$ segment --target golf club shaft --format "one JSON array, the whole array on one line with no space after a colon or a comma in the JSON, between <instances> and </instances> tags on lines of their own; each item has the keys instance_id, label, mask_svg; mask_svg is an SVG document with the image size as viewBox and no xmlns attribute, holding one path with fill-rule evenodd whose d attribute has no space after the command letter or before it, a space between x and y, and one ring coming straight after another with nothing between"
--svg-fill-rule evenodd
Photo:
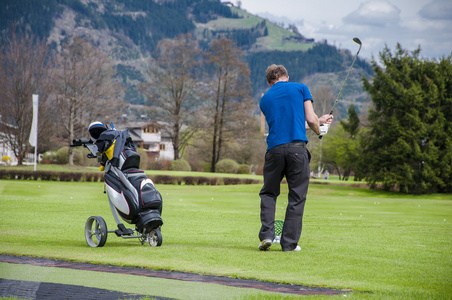
<instances>
[{"instance_id":1,"label":"golf club shaft","mask_svg":"<svg viewBox=\"0 0 452 300\"><path fill-rule=\"evenodd\" d=\"M342 93L344 87L347 81L359 53L362 46L360 39L355 37L353 40L355 43L359 44L359 48L350 67L346 77L344 81L337 97L331 111L330 111L329 115L332 115L334 111L336 105ZM322 139L323 135L319 135L319 139ZM326 132L328 131L328 127L326 128ZM329 126L330 125L326 125L324 126Z\"/></svg>"},{"instance_id":2,"label":"golf club shaft","mask_svg":"<svg viewBox=\"0 0 452 300\"><path fill-rule=\"evenodd\" d=\"M358 45L360 45L358 50L355 56L351 66L350 67L346 77L343 83L332 109L329 114L332 115L334 111L336 104L337 104L340 97L342 93L344 87L347 81L352 69L353 69L354 64L360 51L362 45L360 44Z\"/></svg>"}]
</instances>

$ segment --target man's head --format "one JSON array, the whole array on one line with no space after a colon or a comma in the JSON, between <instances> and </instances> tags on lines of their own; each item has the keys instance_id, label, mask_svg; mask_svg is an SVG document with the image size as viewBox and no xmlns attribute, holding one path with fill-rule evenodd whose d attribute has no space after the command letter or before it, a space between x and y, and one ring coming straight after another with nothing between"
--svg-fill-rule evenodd
<instances>
[{"instance_id":1,"label":"man's head","mask_svg":"<svg viewBox=\"0 0 452 300\"><path fill-rule=\"evenodd\" d=\"M266 73L266 79L269 85L271 86L278 81L288 81L288 73L286 69L283 65L279 65L273 64L267 68Z\"/></svg>"}]
</instances>

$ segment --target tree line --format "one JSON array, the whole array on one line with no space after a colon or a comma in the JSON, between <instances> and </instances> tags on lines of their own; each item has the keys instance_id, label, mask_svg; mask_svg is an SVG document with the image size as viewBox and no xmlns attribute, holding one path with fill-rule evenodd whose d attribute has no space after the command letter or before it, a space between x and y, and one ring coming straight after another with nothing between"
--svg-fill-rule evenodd
<instances>
[{"instance_id":1,"label":"tree line","mask_svg":"<svg viewBox=\"0 0 452 300\"><path fill-rule=\"evenodd\" d=\"M348 118L338 122L322 141L311 135L309 146L313 154L311 168L334 170L345 180L354 175L354 180L365 180L372 186L409 193L452 193L452 140L452 78L451 55L438 60L426 60L419 57L419 51L408 52L398 45L394 54L386 47L380 54L380 63L372 61L373 78L363 78L364 87L371 97L372 104L367 114L358 115L353 105L348 109ZM145 63L146 77L138 89L146 98L148 113L152 120L158 120L171 138L175 151L175 159L186 158L199 169L214 171L216 163L223 158L231 158L242 164L261 165L266 143L258 128L257 103L253 100L249 68L243 51L230 39L222 38L212 41L207 50L203 50L190 34L184 34L172 39L163 39L157 45L152 57ZM3 92L0 101L2 109L1 132L21 163L26 153L31 151L28 141L31 124L31 94L40 94L38 148L41 153L58 145L68 145L73 138L86 135L89 122L100 120L107 123L124 108L122 87L115 79L115 68L110 58L95 47L84 37L69 38L59 53L52 52L46 43L29 33L13 31L0 47L0 87ZM327 111L334 98L331 88L324 87L312 91L317 113Z\"/></svg>"},{"instance_id":2,"label":"tree line","mask_svg":"<svg viewBox=\"0 0 452 300\"><path fill-rule=\"evenodd\" d=\"M115 68L111 59L95 47L85 38L77 36L69 39L58 53L52 52L43 40L36 39L32 34L12 30L12 36L1 46L0 59L0 86L5 93L1 98L2 112L1 132L7 136L8 143L21 165L27 152L31 151L28 140L31 123L31 94L40 94L39 113L39 131L38 148L41 153L68 144L75 138L86 136L88 124L96 120L109 124L125 107L123 87L114 79ZM203 52L191 35L185 34L173 39L161 39L146 65L148 78L138 87L147 100L151 120L160 122L163 131L168 132L173 144L175 160L181 158L186 147L199 135L203 141L210 141L211 152L206 157L211 163L210 170L214 172L216 163L222 158L227 140L239 136L238 132L244 132L242 126L243 122L253 125L255 107L251 94L248 68L243 58L244 53L233 41L223 38L213 41L208 50ZM73 164L73 152L69 148L69 164Z\"/></svg>"}]
</instances>

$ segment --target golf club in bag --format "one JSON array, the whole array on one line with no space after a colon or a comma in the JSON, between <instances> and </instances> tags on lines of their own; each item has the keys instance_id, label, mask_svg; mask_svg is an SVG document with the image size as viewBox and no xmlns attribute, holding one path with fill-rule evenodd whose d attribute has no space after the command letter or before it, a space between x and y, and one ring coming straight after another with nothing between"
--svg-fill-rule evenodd
<instances>
[{"instance_id":1,"label":"golf club in bag","mask_svg":"<svg viewBox=\"0 0 452 300\"><path fill-rule=\"evenodd\" d=\"M140 157L127 129L123 131L108 129L101 122L92 122L89 127L91 139L74 139L70 147L83 146L89 150L88 158L97 158L101 165L100 170L104 171L105 187L104 193L108 196L110 207L118 229L109 232L103 218L99 216L90 216L85 225L85 239L90 247L102 247L106 242L108 233L115 233L118 237L127 238L139 238L143 245L146 241L152 246L161 246L162 242L161 228L163 221L161 217L162 209L162 196L156 189L153 183L140 168ZM124 226L121 219L127 223L135 225L135 229L129 229Z\"/></svg>"},{"instance_id":2,"label":"golf club in bag","mask_svg":"<svg viewBox=\"0 0 452 300\"><path fill-rule=\"evenodd\" d=\"M359 45L359 48L350 67L346 77L343 83L339 93L333 106L332 109L329 114L332 115L334 111L336 105L342 93L344 87L350 74L354 64L361 49L362 45L362 44L359 38L355 37L354 39L353 37L353 41ZM320 132L319 139L322 139L323 136L327 134L329 128L329 124L321 124L320 127Z\"/></svg>"}]
</instances>

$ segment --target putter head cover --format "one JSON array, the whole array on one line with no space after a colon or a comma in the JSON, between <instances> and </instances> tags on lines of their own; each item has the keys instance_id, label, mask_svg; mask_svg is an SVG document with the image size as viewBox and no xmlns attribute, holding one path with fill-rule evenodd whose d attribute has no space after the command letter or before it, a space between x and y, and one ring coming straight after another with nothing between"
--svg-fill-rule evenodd
<instances>
[{"instance_id":1,"label":"putter head cover","mask_svg":"<svg viewBox=\"0 0 452 300\"><path fill-rule=\"evenodd\" d=\"M106 131L107 129L103 123L96 121L90 124L88 129L91 136L93 138L97 140L102 132Z\"/></svg>"},{"instance_id":2,"label":"putter head cover","mask_svg":"<svg viewBox=\"0 0 452 300\"><path fill-rule=\"evenodd\" d=\"M320 127L320 132L319 136L323 136L327 134L329 128L329 124L323 123L325 124L321 124Z\"/></svg>"}]
</instances>

